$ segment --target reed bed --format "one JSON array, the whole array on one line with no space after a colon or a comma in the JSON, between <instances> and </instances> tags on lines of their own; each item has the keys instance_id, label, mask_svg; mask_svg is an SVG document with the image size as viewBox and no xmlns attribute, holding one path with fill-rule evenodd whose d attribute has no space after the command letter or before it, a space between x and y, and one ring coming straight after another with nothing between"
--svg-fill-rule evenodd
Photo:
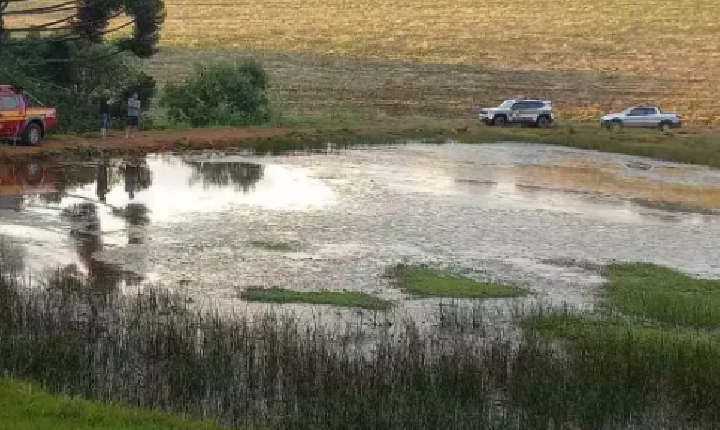
<instances>
[{"instance_id":1,"label":"reed bed","mask_svg":"<svg viewBox=\"0 0 720 430\"><path fill-rule=\"evenodd\" d=\"M155 288L130 297L114 293L94 294L80 279L57 277L46 282L43 288L29 289L5 275L0 290L0 368L10 376L35 382L52 392L217 420L225 425L238 428L440 428L614 428L652 428L720 423L720 393L718 349L712 338L689 340L658 329L650 334L619 327L610 331L581 322L569 325L582 334L582 342L560 343L534 329L515 339L501 334L483 338L483 317L473 310L469 318L457 318L434 330L423 330L408 320L393 326L380 322L381 329L369 338L360 326L336 332L277 311L251 316L222 314L218 311L194 309L183 297ZM556 321L568 321L570 314L566 309Z\"/></svg>"}]
</instances>

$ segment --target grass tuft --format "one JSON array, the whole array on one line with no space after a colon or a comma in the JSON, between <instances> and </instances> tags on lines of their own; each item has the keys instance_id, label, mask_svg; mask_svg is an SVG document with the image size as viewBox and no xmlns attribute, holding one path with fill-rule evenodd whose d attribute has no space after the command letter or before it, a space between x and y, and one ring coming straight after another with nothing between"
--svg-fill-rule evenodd
<instances>
[{"instance_id":1,"label":"grass tuft","mask_svg":"<svg viewBox=\"0 0 720 430\"><path fill-rule=\"evenodd\" d=\"M256 287L251 287L241 293L240 297L248 301L272 303L287 303L304 304L327 305L343 307L354 307L377 310L384 310L388 309L392 306L390 302L371 295L366 293L355 292L325 291L298 291L275 287L268 288Z\"/></svg>"},{"instance_id":2,"label":"grass tuft","mask_svg":"<svg viewBox=\"0 0 720 430\"><path fill-rule=\"evenodd\" d=\"M254 247L270 251L285 252L292 252L297 250L298 246L292 243L282 242L262 241L259 240L255 241L251 241L250 245Z\"/></svg>"},{"instance_id":3,"label":"grass tuft","mask_svg":"<svg viewBox=\"0 0 720 430\"><path fill-rule=\"evenodd\" d=\"M390 268L389 273L402 291L415 296L424 297L475 298L508 298L517 297L527 294L524 290L516 287L497 284L492 282L481 282L457 276L423 265L415 266L400 264Z\"/></svg>"}]
</instances>

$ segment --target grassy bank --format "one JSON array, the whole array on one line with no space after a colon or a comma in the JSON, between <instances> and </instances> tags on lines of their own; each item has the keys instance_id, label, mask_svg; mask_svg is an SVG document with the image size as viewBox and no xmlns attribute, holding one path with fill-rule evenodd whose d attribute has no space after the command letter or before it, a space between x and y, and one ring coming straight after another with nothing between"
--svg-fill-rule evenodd
<instances>
[{"instance_id":1,"label":"grassy bank","mask_svg":"<svg viewBox=\"0 0 720 430\"><path fill-rule=\"evenodd\" d=\"M57 396L51 395L31 384L19 383L3 377L0 381L0 428L10 430L221 430L219 425L205 422L185 420L166 414L97 403L61 395Z\"/></svg>"},{"instance_id":2,"label":"grassy bank","mask_svg":"<svg viewBox=\"0 0 720 430\"><path fill-rule=\"evenodd\" d=\"M62 136L52 144L31 148L7 148L0 152L0 158L7 160L32 157L46 160L69 159L91 159L103 156L117 156L130 154L198 149L220 149L234 147L250 148L259 153L279 154L291 151L326 151L328 142L333 143L335 148L363 145L392 144L412 139L433 143L441 143L451 140L464 143L485 143L508 142L533 143L555 145L581 149L646 157L667 161L708 166L720 168L720 133L712 130L694 129L665 133L654 131L630 130L615 132L601 129L595 124L559 125L549 129L487 127L462 121L436 121L412 127L394 122L365 126L355 123L349 127L339 128L328 125L313 128L301 123L286 129L281 135L269 136L247 136L242 129L208 129L213 135L223 134L222 138L205 139L202 129L168 132L147 132L147 137L130 143L121 140L98 142L98 146L90 146L94 141Z\"/></svg>"},{"instance_id":3,"label":"grassy bank","mask_svg":"<svg viewBox=\"0 0 720 430\"><path fill-rule=\"evenodd\" d=\"M571 428L683 428L694 424L704 428L720 425L720 372L716 339L709 334L662 327L630 325L622 320L542 312L525 316L526 333L518 338L491 335L463 318L443 327L427 327L390 315L370 328L356 323L334 332L314 320L306 322L291 315L271 312L250 317L242 314L232 316L191 308L183 298L152 289L139 296L91 294L75 281L69 289L57 278L46 291L30 290L6 282L0 285L0 369L13 377L36 382L49 391L215 419L225 425L293 429L457 428L522 429ZM649 288L667 269L653 268L656 278L645 277Z\"/></svg>"},{"instance_id":4,"label":"grassy bank","mask_svg":"<svg viewBox=\"0 0 720 430\"><path fill-rule=\"evenodd\" d=\"M325 305L345 307L353 307L376 310L384 310L389 309L392 305L387 301L366 293L337 291L300 291L292 290L276 287L265 288L261 287L252 287L240 293L240 297L248 301L283 304L284 303Z\"/></svg>"}]
</instances>

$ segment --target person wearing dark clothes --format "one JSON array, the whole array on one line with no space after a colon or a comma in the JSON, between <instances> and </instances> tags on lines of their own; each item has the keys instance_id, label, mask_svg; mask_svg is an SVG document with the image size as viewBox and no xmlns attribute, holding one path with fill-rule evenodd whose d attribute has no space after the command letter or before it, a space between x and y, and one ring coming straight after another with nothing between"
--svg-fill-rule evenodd
<instances>
[{"instance_id":1,"label":"person wearing dark clothes","mask_svg":"<svg viewBox=\"0 0 720 430\"><path fill-rule=\"evenodd\" d=\"M106 96L103 96L100 101L100 111L102 116L102 120L101 131L102 138L105 138L107 134L107 129L109 125L110 119L110 106L113 100Z\"/></svg>"}]
</instances>

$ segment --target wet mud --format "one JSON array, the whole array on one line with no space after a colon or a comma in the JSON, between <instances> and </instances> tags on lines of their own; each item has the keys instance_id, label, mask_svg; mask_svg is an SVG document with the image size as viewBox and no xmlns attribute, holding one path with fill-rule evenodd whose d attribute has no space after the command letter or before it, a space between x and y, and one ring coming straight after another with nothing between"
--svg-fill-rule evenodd
<instances>
[{"instance_id":1,"label":"wet mud","mask_svg":"<svg viewBox=\"0 0 720 430\"><path fill-rule=\"evenodd\" d=\"M107 290L162 284L201 301L238 302L238 292L250 286L277 286L302 290L363 291L396 301L398 309L413 312L439 305L440 299L406 300L384 275L387 267L401 262L434 264L479 279L490 279L529 288L536 298L590 307L603 280L599 267L613 261L645 261L674 267L697 276L720 277L720 214L720 171L615 155L544 146L513 144L470 145L458 144L413 144L329 151L323 154L258 156L236 151L149 155L75 163L29 165L3 163L0 190L0 234L12 255L2 257L20 271L37 274L59 268L92 276L95 287ZM256 304L242 304L249 310L263 307ZM329 314L357 312L326 309ZM492 307L502 303L491 299L485 305Z\"/></svg>"}]
</instances>

